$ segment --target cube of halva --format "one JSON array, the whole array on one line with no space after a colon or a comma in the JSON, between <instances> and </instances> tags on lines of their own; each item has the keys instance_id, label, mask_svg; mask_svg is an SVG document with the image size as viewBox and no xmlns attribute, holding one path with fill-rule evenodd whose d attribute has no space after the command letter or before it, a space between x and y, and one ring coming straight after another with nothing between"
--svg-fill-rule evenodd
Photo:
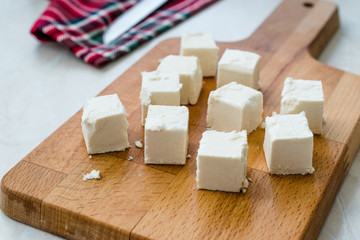
<instances>
[{"instance_id":1,"label":"cube of halva","mask_svg":"<svg viewBox=\"0 0 360 240\"><path fill-rule=\"evenodd\" d=\"M285 81L281 96L281 107L280 114L295 114L304 111L308 120L309 126L314 134L322 134L323 132L322 123L323 119L324 99L322 85L321 81L305 80L296 80L292 78L288 77Z\"/></svg>"},{"instance_id":2,"label":"cube of halva","mask_svg":"<svg viewBox=\"0 0 360 240\"><path fill-rule=\"evenodd\" d=\"M198 190L199 189L217 190L231 192L237 192L248 187L248 182L246 177L247 165L247 156L248 148L246 131L236 132L235 131L227 133L212 130L208 130L203 133L197 157L197 175L196 177Z\"/></svg>"},{"instance_id":3,"label":"cube of halva","mask_svg":"<svg viewBox=\"0 0 360 240\"><path fill-rule=\"evenodd\" d=\"M299 113L301 114L275 115L271 117L266 117L266 122L264 144L263 146L268 168L270 174L302 174L313 173L314 169L312 166L313 142L313 135L308 126L308 122L304 112Z\"/></svg>"},{"instance_id":4,"label":"cube of halva","mask_svg":"<svg viewBox=\"0 0 360 240\"><path fill-rule=\"evenodd\" d=\"M194 56L181 56L169 55L162 60L157 69L159 72L170 73L174 73L179 74L180 78L180 82L183 84L182 88L180 92L180 104L196 104L198 100L202 86L202 73L199 62L198 58Z\"/></svg>"},{"instance_id":5,"label":"cube of halva","mask_svg":"<svg viewBox=\"0 0 360 240\"><path fill-rule=\"evenodd\" d=\"M217 87L218 88L231 82L236 82L255 89L259 88L259 68L260 55L250 52L231 49L226 49L218 64Z\"/></svg>"},{"instance_id":6,"label":"cube of halva","mask_svg":"<svg viewBox=\"0 0 360 240\"><path fill-rule=\"evenodd\" d=\"M159 105L180 106L180 90L182 86L179 79L179 75L174 73L160 73L155 71L153 72L142 72L142 86L140 94L142 115L141 124L144 125L147 114L148 107L151 103L151 105Z\"/></svg>"},{"instance_id":7,"label":"cube of halva","mask_svg":"<svg viewBox=\"0 0 360 240\"><path fill-rule=\"evenodd\" d=\"M248 134L255 130L262 120L263 104L263 96L261 92L237 83L232 82L214 91L210 92L210 95L208 99L207 122L207 126L215 130L228 132L234 130L238 131L246 129Z\"/></svg>"},{"instance_id":8,"label":"cube of halva","mask_svg":"<svg viewBox=\"0 0 360 240\"><path fill-rule=\"evenodd\" d=\"M149 105L148 114L145 124L145 154L144 158L146 164L171 164L182 165L186 163L187 150L188 144L188 130L189 112L186 106L173 106Z\"/></svg>"},{"instance_id":9,"label":"cube of halva","mask_svg":"<svg viewBox=\"0 0 360 240\"><path fill-rule=\"evenodd\" d=\"M113 151L122 151L129 147L127 128L128 128L128 123L126 117L126 111L116 93L112 95L100 96L88 100L84 107L81 125L88 153L90 154L103 153Z\"/></svg>"},{"instance_id":10,"label":"cube of halva","mask_svg":"<svg viewBox=\"0 0 360 240\"><path fill-rule=\"evenodd\" d=\"M196 56L199 58L200 64L202 70L203 76L208 77L215 76L216 72L217 65L217 61L219 49L212 37L212 35L208 33L187 33L182 36L181 41L181 47L180 54L184 56Z\"/></svg>"}]
</instances>

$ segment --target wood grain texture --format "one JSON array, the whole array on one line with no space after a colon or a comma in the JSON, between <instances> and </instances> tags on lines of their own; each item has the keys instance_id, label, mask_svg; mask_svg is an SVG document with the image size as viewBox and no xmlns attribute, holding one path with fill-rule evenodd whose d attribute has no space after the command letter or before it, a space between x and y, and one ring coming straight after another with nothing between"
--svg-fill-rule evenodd
<instances>
[{"instance_id":1,"label":"wood grain texture","mask_svg":"<svg viewBox=\"0 0 360 240\"><path fill-rule=\"evenodd\" d=\"M148 212L132 232L132 239L161 239L165 236L170 239L293 239L302 238L304 233L314 224L322 224L318 218L308 221L309 217L315 216L313 211L328 202L324 194L325 190L337 191L329 186L337 168L342 167L337 164L335 159L343 158L345 148L343 144L327 140L323 138L317 138L315 143L314 156L314 166L317 174L303 176L299 175L285 176L270 175L265 172L249 168L247 174L252 180L246 194L216 192L197 189L194 179L196 175L196 162L194 161L186 165L159 200ZM258 155L263 155L262 151L258 151Z\"/></svg>"},{"instance_id":2,"label":"wood grain texture","mask_svg":"<svg viewBox=\"0 0 360 240\"><path fill-rule=\"evenodd\" d=\"M338 12L334 4L321 1L310 1L313 7L304 7L303 1L289 0L283 2L249 38L241 42L219 43L220 55L228 48L252 51L261 55L260 87L264 97L264 117L280 109L280 95L285 77L322 80L325 100L325 133L321 136L315 136L313 158L315 170L314 175L298 176L273 176L268 174L262 146L264 137L264 130L259 128L249 136L248 175L253 179L246 194L217 192L196 189L195 173L196 169L196 155L202 132L206 130L207 95L217 86L215 78L204 78L203 85L198 104L189 107L190 116L188 153L192 156L185 166L144 165L143 149L135 148L134 141L144 139L140 118L141 113L139 95L141 84L140 72L155 70L160 60L170 54L179 54L179 38L165 40L154 48L103 91L100 95L117 93L127 110L129 124L129 139L133 147L123 152L94 155L90 159L87 154L80 127L81 111L77 113L6 174L1 183L1 209L6 215L25 223L70 239L259 239L316 239L343 179L360 144L360 77L323 64L315 60L339 25ZM83 182L82 175L98 168L103 179ZM129 156L133 157L134 161L128 161Z\"/></svg>"},{"instance_id":3,"label":"wood grain texture","mask_svg":"<svg viewBox=\"0 0 360 240\"><path fill-rule=\"evenodd\" d=\"M85 239L95 238L100 239L112 238L117 239L129 239L130 232L135 225L153 204L172 181L175 176L165 172L140 165L127 160L123 160L107 154L102 154L98 155L94 155L92 159L88 158L80 164L59 184L44 198L42 206L42 219L43 227L60 235L68 238ZM100 170L101 176L101 180L83 181L82 175L89 172L94 169ZM108 226L103 229L103 225Z\"/></svg>"},{"instance_id":4,"label":"wood grain texture","mask_svg":"<svg viewBox=\"0 0 360 240\"><path fill-rule=\"evenodd\" d=\"M66 177L66 174L59 172L22 160L10 171L3 177L1 185L1 199L0 203L1 209L5 214L17 220L41 229L41 205L43 200L51 191L54 188Z\"/></svg>"}]
</instances>

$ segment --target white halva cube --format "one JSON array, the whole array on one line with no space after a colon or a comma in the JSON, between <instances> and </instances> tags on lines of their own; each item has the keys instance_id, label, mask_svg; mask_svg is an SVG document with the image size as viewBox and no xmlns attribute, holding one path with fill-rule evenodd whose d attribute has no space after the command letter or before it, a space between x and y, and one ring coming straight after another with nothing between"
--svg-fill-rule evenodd
<instances>
[{"instance_id":1,"label":"white halva cube","mask_svg":"<svg viewBox=\"0 0 360 240\"><path fill-rule=\"evenodd\" d=\"M116 93L112 95L100 96L88 100L84 107L81 125L88 153L91 154L102 153L114 151L122 151L129 147L127 128L128 130L128 123L126 117L126 111Z\"/></svg>"},{"instance_id":2,"label":"white halva cube","mask_svg":"<svg viewBox=\"0 0 360 240\"><path fill-rule=\"evenodd\" d=\"M180 55L187 56L196 56L199 58L200 64L202 71L204 77L208 77L215 76L217 67L217 62L219 49L212 37L211 33L187 33L182 36L181 41L181 46Z\"/></svg>"},{"instance_id":3,"label":"white halva cube","mask_svg":"<svg viewBox=\"0 0 360 240\"><path fill-rule=\"evenodd\" d=\"M194 56L182 56L170 55L161 60L161 61L156 71L167 73L174 73L179 74L180 81L183 85L180 92L180 103L185 105L189 103L193 105L197 103L201 91L202 85L202 81L203 77L201 69L198 58Z\"/></svg>"},{"instance_id":4,"label":"white halva cube","mask_svg":"<svg viewBox=\"0 0 360 240\"><path fill-rule=\"evenodd\" d=\"M217 88L218 88L231 82L236 82L255 89L259 89L259 76L260 68L259 64L261 58L258 54L250 52L238 50L230 49L226 49L220 60L218 65L217 82Z\"/></svg>"},{"instance_id":5,"label":"white halva cube","mask_svg":"<svg viewBox=\"0 0 360 240\"><path fill-rule=\"evenodd\" d=\"M140 94L142 115L141 124L144 125L147 114L148 107L151 103L151 105L159 105L180 106L180 90L182 86L179 79L179 75L174 73L161 73L154 71L152 72L142 72L142 86Z\"/></svg>"},{"instance_id":6,"label":"white halva cube","mask_svg":"<svg viewBox=\"0 0 360 240\"><path fill-rule=\"evenodd\" d=\"M196 177L198 189L217 190L231 192L237 192L248 187L248 181L246 177L247 165L247 155L248 149L247 138L247 134L245 130L240 132L232 132L226 133L213 130L208 130L203 133L197 157L197 175Z\"/></svg>"},{"instance_id":7,"label":"white halva cube","mask_svg":"<svg viewBox=\"0 0 360 240\"><path fill-rule=\"evenodd\" d=\"M233 82L219 88L214 91L211 91L208 99L207 122L207 126L215 130L228 132L233 131L247 130L248 135L255 130L262 121L263 105L263 96L261 92L237 83Z\"/></svg>"},{"instance_id":8,"label":"white halva cube","mask_svg":"<svg viewBox=\"0 0 360 240\"><path fill-rule=\"evenodd\" d=\"M149 105L148 114L145 124L145 143L144 158L146 164L170 164L181 165L186 164L188 141L188 130L189 112L186 106L173 106Z\"/></svg>"},{"instance_id":9,"label":"white halva cube","mask_svg":"<svg viewBox=\"0 0 360 240\"><path fill-rule=\"evenodd\" d=\"M312 165L313 147L313 134L309 128L307 119L304 112L299 113L301 114L278 115L274 115L271 117L266 117L266 122L264 143L263 147L268 168L270 174L302 174L313 173L314 169Z\"/></svg>"},{"instance_id":10,"label":"white halva cube","mask_svg":"<svg viewBox=\"0 0 360 240\"><path fill-rule=\"evenodd\" d=\"M323 123L324 101L324 97L323 92L322 85L321 81L307 80L298 79L298 80L288 77L284 82L284 87L282 91L281 97L281 107L280 114L295 114L304 111L308 120L309 126L314 134L322 134L323 132L322 121Z\"/></svg>"}]
</instances>

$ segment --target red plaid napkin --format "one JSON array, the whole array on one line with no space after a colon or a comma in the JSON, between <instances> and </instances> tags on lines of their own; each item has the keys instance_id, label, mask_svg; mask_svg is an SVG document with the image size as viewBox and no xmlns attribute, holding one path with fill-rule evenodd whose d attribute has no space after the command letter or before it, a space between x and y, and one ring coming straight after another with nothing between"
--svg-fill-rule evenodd
<instances>
[{"instance_id":1,"label":"red plaid napkin","mask_svg":"<svg viewBox=\"0 0 360 240\"><path fill-rule=\"evenodd\" d=\"M42 41L55 41L68 47L73 52L75 56L96 67L100 67L109 62L118 58L134 49L142 43L151 39L175 25L183 21L217 0L172 0L164 5L150 16L119 37L109 45L102 44L102 36L107 26L115 20L120 14L136 4L137 0L122 0L117 1L111 0L52 0L47 8L34 25L31 30L32 34Z\"/></svg>"}]
</instances>

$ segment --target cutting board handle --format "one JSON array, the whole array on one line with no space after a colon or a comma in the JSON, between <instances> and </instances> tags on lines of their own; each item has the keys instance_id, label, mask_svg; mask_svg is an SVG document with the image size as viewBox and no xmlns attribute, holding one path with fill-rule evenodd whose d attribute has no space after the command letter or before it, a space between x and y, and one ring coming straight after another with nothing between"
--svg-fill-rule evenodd
<instances>
[{"instance_id":1,"label":"cutting board handle","mask_svg":"<svg viewBox=\"0 0 360 240\"><path fill-rule=\"evenodd\" d=\"M275 53L280 46L291 44L291 50L294 55L307 48L310 54L310 55L316 58L321 52L326 45L328 41L335 32L339 25L338 7L333 3L322 1L315 1L284 0L278 7L252 35L247 39L245 41L249 48L263 52ZM244 47L244 41L241 41L241 46Z\"/></svg>"}]
</instances>

